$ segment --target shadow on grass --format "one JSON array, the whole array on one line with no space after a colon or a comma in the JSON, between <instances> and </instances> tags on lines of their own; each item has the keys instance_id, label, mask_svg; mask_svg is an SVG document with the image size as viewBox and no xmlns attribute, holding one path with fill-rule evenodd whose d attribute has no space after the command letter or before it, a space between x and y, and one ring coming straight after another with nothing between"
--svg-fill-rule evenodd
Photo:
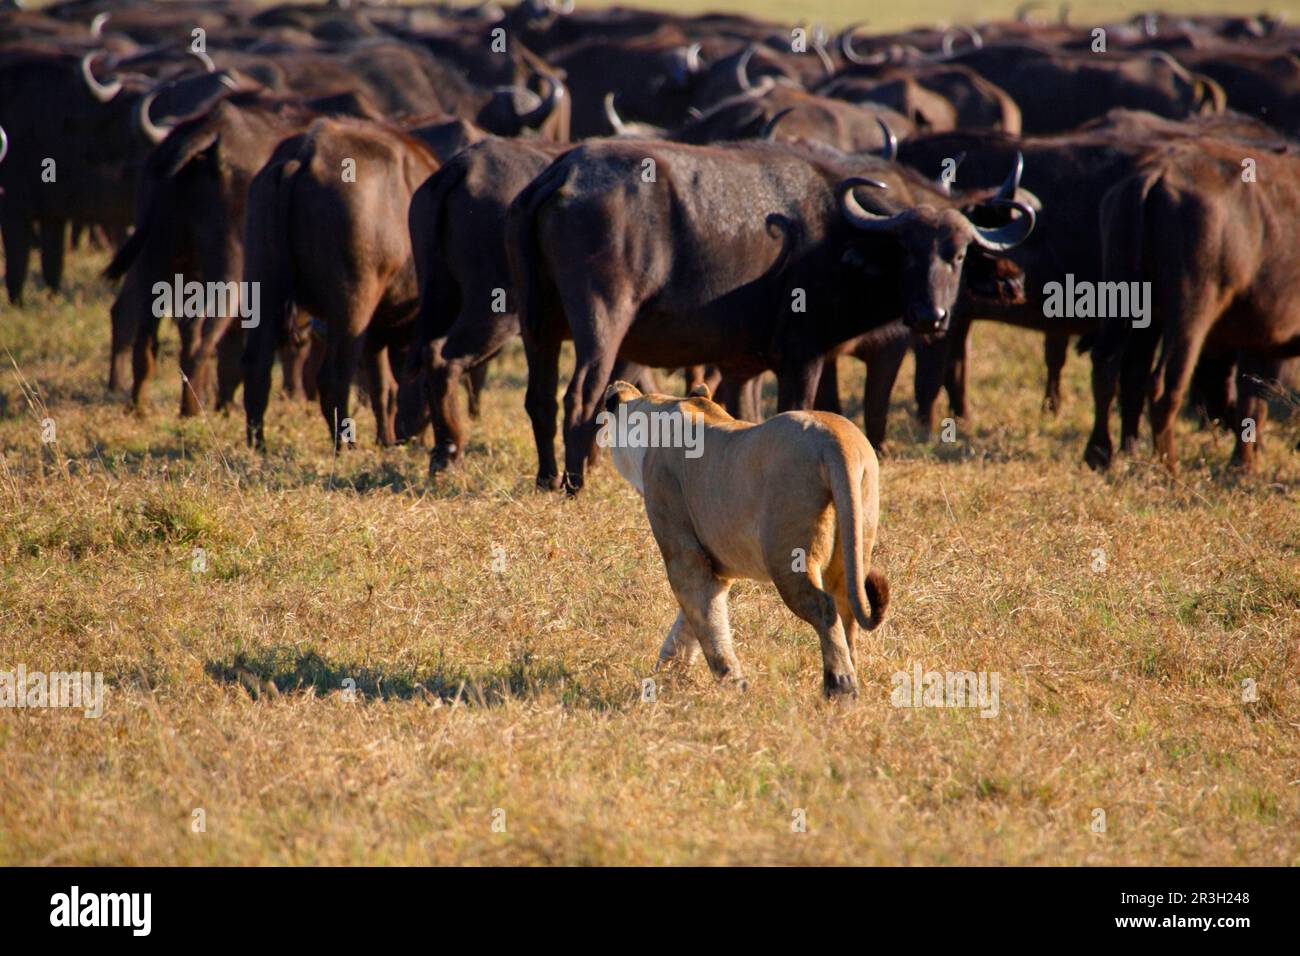
<instances>
[{"instance_id":1,"label":"shadow on grass","mask_svg":"<svg viewBox=\"0 0 1300 956\"><path fill-rule=\"evenodd\" d=\"M242 652L229 659L206 662L204 672L220 683L242 685L255 699L311 690L321 695L354 690L360 698L383 701L412 699L486 707L498 706L511 699L533 699L547 692L557 692L564 707L601 710L615 709L622 704L581 684L562 664L536 661L530 653L517 654L504 666L474 671L437 665L431 668L412 668L392 672L328 660L315 652L280 646L249 654Z\"/></svg>"}]
</instances>

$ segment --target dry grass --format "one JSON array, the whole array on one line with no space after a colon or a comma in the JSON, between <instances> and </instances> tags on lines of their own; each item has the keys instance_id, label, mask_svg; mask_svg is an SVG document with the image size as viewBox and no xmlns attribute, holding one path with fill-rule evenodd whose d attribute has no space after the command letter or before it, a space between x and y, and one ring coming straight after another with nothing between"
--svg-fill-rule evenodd
<instances>
[{"instance_id":1,"label":"dry grass","mask_svg":"<svg viewBox=\"0 0 1300 956\"><path fill-rule=\"evenodd\" d=\"M429 489L422 450L376 450L368 410L357 414L364 447L334 461L317 411L279 399L271 410L267 458L245 451L239 417L178 421L173 335L148 418L136 419L105 394L108 292L94 276L99 257L75 259L70 294L0 318L0 338L58 426L58 446L46 449L12 366L0 374L0 669L104 671L107 711L98 721L62 710L0 710L0 863L1081 863L1300 864L1300 687L1300 461L1296 421L1275 425L1263 473L1246 479L1226 470L1227 443L1183 424L1184 477L1172 483L1141 458L1100 479L1078 461L1089 415L1084 361L1068 366L1067 409L1054 422L1039 415L1039 337L996 326L975 329L974 420L951 446L913 441L902 387L891 418L899 454L884 465L881 561L894 586L894 619L860 648L861 699L849 706L821 702L818 643L767 587L739 586L733 604L740 654L752 677L745 697L715 688L704 669L660 680L657 703L641 703L640 688L674 612L640 502L606 465L576 502L532 491L532 445L522 408L523 360L517 350L495 369L464 470ZM890 675L919 659L927 669L999 672L1000 714L892 708ZM193 548L209 552L207 573L191 573ZM1090 832L1093 808L1106 809L1107 833ZM1242 679L1257 681L1259 701L1242 702ZM793 809L807 811L807 833L791 832ZM207 833L191 832L193 809L206 811ZM1093 548L1106 549L1107 570L1091 572ZM349 704L339 690L352 677L361 699ZM491 828L495 808L505 810L506 833Z\"/></svg>"}]
</instances>

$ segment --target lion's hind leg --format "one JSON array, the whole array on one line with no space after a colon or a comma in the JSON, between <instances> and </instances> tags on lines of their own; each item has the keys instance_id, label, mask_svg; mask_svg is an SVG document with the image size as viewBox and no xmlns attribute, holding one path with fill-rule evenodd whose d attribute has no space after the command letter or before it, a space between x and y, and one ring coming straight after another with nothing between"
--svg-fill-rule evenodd
<instances>
[{"instance_id":1,"label":"lion's hind leg","mask_svg":"<svg viewBox=\"0 0 1300 956\"><path fill-rule=\"evenodd\" d=\"M771 576L783 600L793 612L817 631L822 648L824 692L828 698L844 695L856 697L858 692L853 660L836 601L832 596L820 587L822 577L814 567L802 572L786 568L777 568Z\"/></svg>"},{"instance_id":2,"label":"lion's hind leg","mask_svg":"<svg viewBox=\"0 0 1300 956\"><path fill-rule=\"evenodd\" d=\"M685 613L680 610L660 650L656 670L669 663L684 668L692 664L700 654L701 649L699 641L686 619Z\"/></svg>"},{"instance_id":3,"label":"lion's hind leg","mask_svg":"<svg viewBox=\"0 0 1300 956\"><path fill-rule=\"evenodd\" d=\"M709 557L698 545L666 558L668 578L688 626L695 635L713 674L720 681L733 684L743 691L747 687L742 668L733 648L727 601L730 583L715 576Z\"/></svg>"}]
</instances>

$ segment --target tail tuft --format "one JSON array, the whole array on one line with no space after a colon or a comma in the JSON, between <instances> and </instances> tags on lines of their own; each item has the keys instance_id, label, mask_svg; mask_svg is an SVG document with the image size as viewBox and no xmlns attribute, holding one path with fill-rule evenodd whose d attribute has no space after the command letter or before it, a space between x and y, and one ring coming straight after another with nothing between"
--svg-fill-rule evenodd
<instances>
[{"instance_id":1,"label":"tail tuft","mask_svg":"<svg viewBox=\"0 0 1300 956\"><path fill-rule=\"evenodd\" d=\"M872 612L870 620L865 626L867 630L873 630L879 627L885 620L890 602L890 589L888 581L880 570L874 568L868 572L864 584L866 593Z\"/></svg>"}]
</instances>

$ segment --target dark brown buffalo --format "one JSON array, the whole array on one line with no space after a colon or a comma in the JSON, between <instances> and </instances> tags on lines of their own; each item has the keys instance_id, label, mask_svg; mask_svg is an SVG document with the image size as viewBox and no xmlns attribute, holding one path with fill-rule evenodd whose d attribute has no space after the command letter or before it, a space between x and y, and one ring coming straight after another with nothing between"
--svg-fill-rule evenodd
<instances>
[{"instance_id":1,"label":"dark brown buffalo","mask_svg":"<svg viewBox=\"0 0 1300 956\"><path fill-rule=\"evenodd\" d=\"M955 133L917 138L900 144L899 160L927 174L939 176L945 160L961 159L955 183L970 188L993 185L1018 151L1027 159L1024 185L1051 213L1031 237L1007 257L1025 271L1026 300L1022 306L996 306L991 303L960 313L950 334L949 359L960 364L965 362L965 339L971 319L986 318L1044 331L1047 375L1043 409L1054 413L1061 403L1060 375L1067 356L1070 335L1090 335L1096 331L1095 319L1047 318L1044 313L1044 287L1050 282L1061 282L1068 273L1080 281L1102 281L1102 235L1096 211L1100 195L1133 169L1137 158L1151 141L1172 138L1228 137L1275 146L1278 138L1264 125L1231 112L1178 122L1135 111L1116 110L1077 133L1018 140L994 133ZM933 427L933 401L946 378L960 388L966 379L964 367L948 372L932 353L918 373L918 415L924 428ZM1143 387L1132 379L1121 392L1123 435L1130 442L1139 425ZM964 397L954 403L965 408Z\"/></svg>"},{"instance_id":2,"label":"dark brown buffalo","mask_svg":"<svg viewBox=\"0 0 1300 956\"><path fill-rule=\"evenodd\" d=\"M566 148L535 141L493 139L477 144L454 157L416 191L410 203L409 227L420 296L416 335L417 354L424 360L423 375L403 379L397 435L400 440L417 431L423 423L418 399L425 399L436 437L430 460L430 472L444 469L462 456L468 437L455 392L464 375L478 369L519 333L516 294L510 282L504 235L506 213L515 196Z\"/></svg>"},{"instance_id":3,"label":"dark brown buffalo","mask_svg":"<svg viewBox=\"0 0 1300 956\"><path fill-rule=\"evenodd\" d=\"M1300 268L1300 157L1293 153L1244 149L1242 142L1203 139L1172 141L1146 152L1133 173L1113 186L1101 203L1107 280L1151 282L1161 352L1152 381L1151 408L1153 442L1157 456L1172 470L1178 468L1172 428L1202 351L1246 354L1253 363L1273 363L1300 354L1300 292L1293 279ZM1148 369L1152 336L1124 321L1106 321L1094 351L1093 381L1096 418L1085 456L1094 467L1106 467L1112 455L1108 424L1109 407L1128 351L1137 352ZM1235 461L1249 468L1254 463L1266 406L1259 391L1246 388L1238 398ZM1253 182L1242 171L1245 157L1256 162Z\"/></svg>"},{"instance_id":4,"label":"dark brown buffalo","mask_svg":"<svg viewBox=\"0 0 1300 956\"><path fill-rule=\"evenodd\" d=\"M287 319L294 305L319 319L326 341L326 354L318 375L320 406L336 448L348 439L350 389L359 362L364 362L380 443L393 443L397 392L389 353L406 347L419 298L406 223L411 195L439 166L428 145L397 128L367 121L335 118L317 120L306 132L283 142L249 187L245 231L245 281L261 283L261 320L247 331L242 361L247 434L251 446L264 448L264 420L270 389L270 371L276 349L289 339ZM354 182L346 176L354 168Z\"/></svg>"},{"instance_id":5,"label":"dark brown buffalo","mask_svg":"<svg viewBox=\"0 0 1300 956\"><path fill-rule=\"evenodd\" d=\"M235 283L242 278L245 194L254 176L283 139L308 127L323 104L240 93L225 100L202 117L180 124L148 158L140 177L135 230L115 254L105 273L110 279L125 279L112 308L112 340L109 386L114 391L124 386L127 361L134 352L132 402L138 407L156 362L160 318L153 310L155 284L181 274L188 281ZM226 406L239 382L238 356L242 339L235 316L239 300L231 298L227 314L208 315L199 320L177 317L181 339L180 366L188 386L182 389L181 415L196 415L211 391L211 360L220 352L216 400L217 409Z\"/></svg>"},{"instance_id":6,"label":"dark brown buffalo","mask_svg":"<svg viewBox=\"0 0 1300 956\"><path fill-rule=\"evenodd\" d=\"M867 67L852 67L813 89L817 92L851 101L876 100L912 117L918 127L930 132L940 132L946 129L991 129L1018 135L1022 126L1021 112L1012 97L999 87L969 68L952 63L924 61L903 66L888 63Z\"/></svg>"},{"instance_id":7,"label":"dark brown buffalo","mask_svg":"<svg viewBox=\"0 0 1300 956\"><path fill-rule=\"evenodd\" d=\"M131 222L135 172L153 145L134 118L152 83L143 77L128 85L119 80L104 83L94 75L94 59L60 55L13 59L0 68L0 121L10 138L10 156L0 171L0 186L5 196L0 208L6 266L6 285L10 301L21 305L34 227L38 230L43 272L51 291L60 286L68 222L101 225L114 234L124 234Z\"/></svg>"},{"instance_id":8,"label":"dark brown buffalo","mask_svg":"<svg viewBox=\"0 0 1300 956\"><path fill-rule=\"evenodd\" d=\"M1010 94L1021 111L1024 132L1038 134L1066 131L1117 107L1143 110L1177 120L1201 112L1222 112L1227 102L1221 87L1210 78L1191 72L1166 53L1154 52L1131 55L1053 52L1028 46L991 45L959 55L952 62L972 68Z\"/></svg>"},{"instance_id":9,"label":"dark brown buffalo","mask_svg":"<svg viewBox=\"0 0 1300 956\"><path fill-rule=\"evenodd\" d=\"M848 163L832 152L764 143L695 147L656 141L622 141L581 146L559 158L512 202L507 229L507 250L517 290L530 375L526 401L539 451L538 484L552 488L559 480L553 448L560 344L572 335L577 364L565 398L566 488L580 488L601 397L615 362L621 358L656 368L710 364L751 375L768 367L777 371L781 410L812 406L825 354L840 343L898 316L924 329L942 328L957 299L968 246L999 253L1024 238L1033 225L1032 211L1020 205L1020 218L995 229L980 229L919 178L874 159ZM923 192L935 205L908 205Z\"/></svg>"}]
</instances>

